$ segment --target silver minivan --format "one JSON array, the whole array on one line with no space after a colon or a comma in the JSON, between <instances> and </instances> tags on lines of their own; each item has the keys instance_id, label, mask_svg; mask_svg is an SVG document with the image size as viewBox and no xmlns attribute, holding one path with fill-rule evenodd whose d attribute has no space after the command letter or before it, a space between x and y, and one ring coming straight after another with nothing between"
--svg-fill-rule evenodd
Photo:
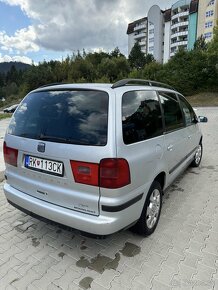
<instances>
[{"instance_id":1,"label":"silver minivan","mask_svg":"<svg viewBox=\"0 0 218 290\"><path fill-rule=\"evenodd\" d=\"M164 84L150 81L126 79L113 84L70 84L50 85L39 88L29 93L20 104L13 116L6 133L4 143L4 155L6 166L4 191L8 202L19 209L31 214L43 217L85 232L100 235L107 235L131 226L140 234L149 235L155 230L160 216L163 192L188 165L199 166L202 155L202 135L198 125L198 120L191 106L181 94Z\"/></svg>"}]
</instances>

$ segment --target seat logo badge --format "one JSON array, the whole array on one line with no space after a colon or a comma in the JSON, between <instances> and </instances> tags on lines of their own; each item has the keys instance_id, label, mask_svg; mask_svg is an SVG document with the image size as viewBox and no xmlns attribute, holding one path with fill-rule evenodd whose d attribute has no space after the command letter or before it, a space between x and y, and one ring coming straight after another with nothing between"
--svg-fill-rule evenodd
<instances>
[{"instance_id":1,"label":"seat logo badge","mask_svg":"<svg viewBox=\"0 0 218 290\"><path fill-rule=\"evenodd\" d=\"M41 142L40 142L37 147L38 152L40 152L44 153L45 151L45 143Z\"/></svg>"}]
</instances>

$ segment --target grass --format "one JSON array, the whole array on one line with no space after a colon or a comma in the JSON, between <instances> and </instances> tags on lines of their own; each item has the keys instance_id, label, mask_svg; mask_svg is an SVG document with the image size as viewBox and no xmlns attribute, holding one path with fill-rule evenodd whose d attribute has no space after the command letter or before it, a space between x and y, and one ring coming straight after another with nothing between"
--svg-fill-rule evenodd
<instances>
[{"instance_id":1,"label":"grass","mask_svg":"<svg viewBox=\"0 0 218 290\"><path fill-rule=\"evenodd\" d=\"M206 93L201 93L191 96L187 97L187 99L191 104L192 106L197 107L218 106L218 93L212 93L204 92Z\"/></svg>"},{"instance_id":2,"label":"grass","mask_svg":"<svg viewBox=\"0 0 218 290\"><path fill-rule=\"evenodd\" d=\"M8 118L9 118L13 115L10 113L0 113L0 120Z\"/></svg>"}]
</instances>

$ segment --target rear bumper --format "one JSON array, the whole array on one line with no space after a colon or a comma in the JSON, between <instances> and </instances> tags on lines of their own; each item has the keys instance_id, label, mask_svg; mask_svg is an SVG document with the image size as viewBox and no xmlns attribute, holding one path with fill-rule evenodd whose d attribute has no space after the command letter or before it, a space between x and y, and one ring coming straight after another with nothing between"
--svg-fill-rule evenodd
<instances>
[{"instance_id":1,"label":"rear bumper","mask_svg":"<svg viewBox=\"0 0 218 290\"><path fill-rule=\"evenodd\" d=\"M140 202L138 201L132 205L125 209L117 212L103 212L103 210L99 216L94 216L68 209L40 200L22 192L14 188L6 183L4 186L5 195L9 202L16 207L25 210L25 211L45 218L70 227L86 232L98 235L108 235L116 232L126 227L135 221L139 218L139 208L141 208Z\"/></svg>"}]
</instances>

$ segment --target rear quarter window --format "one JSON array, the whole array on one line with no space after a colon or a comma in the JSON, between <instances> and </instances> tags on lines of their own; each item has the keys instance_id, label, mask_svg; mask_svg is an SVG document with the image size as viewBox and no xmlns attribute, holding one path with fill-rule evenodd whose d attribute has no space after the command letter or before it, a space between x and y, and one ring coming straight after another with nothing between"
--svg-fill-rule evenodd
<instances>
[{"instance_id":1,"label":"rear quarter window","mask_svg":"<svg viewBox=\"0 0 218 290\"><path fill-rule=\"evenodd\" d=\"M29 94L23 101L14 115L12 120L9 126L8 133L17 136L40 140L44 140L64 143L102 146L106 145L107 141L108 111L108 93L100 91L79 90L75 91L64 90L62 91L42 91Z\"/></svg>"},{"instance_id":2,"label":"rear quarter window","mask_svg":"<svg viewBox=\"0 0 218 290\"><path fill-rule=\"evenodd\" d=\"M183 117L179 102L177 98L176 94L169 92L159 92L159 96L161 103L163 111L165 124L165 128L166 132L168 132L176 130L184 127Z\"/></svg>"},{"instance_id":3,"label":"rear quarter window","mask_svg":"<svg viewBox=\"0 0 218 290\"><path fill-rule=\"evenodd\" d=\"M163 134L163 130L162 117L161 113L160 104L157 95L154 91L131 91L125 93L122 98L122 122L123 140L125 144L130 144L156 137Z\"/></svg>"}]
</instances>

